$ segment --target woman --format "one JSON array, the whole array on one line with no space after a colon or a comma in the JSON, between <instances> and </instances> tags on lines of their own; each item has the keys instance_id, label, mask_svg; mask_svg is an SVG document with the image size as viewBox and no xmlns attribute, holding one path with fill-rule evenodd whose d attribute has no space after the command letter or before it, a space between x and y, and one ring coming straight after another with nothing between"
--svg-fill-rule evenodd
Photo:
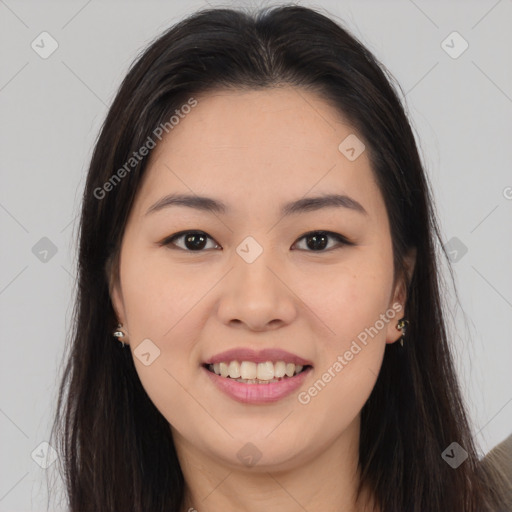
<instances>
[{"instance_id":1,"label":"woman","mask_svg":"<svg viewBox=\"0 0 512 512\"><path fill-rule=\"evenodd\" d=\"M501 488L489 470L480 467L452 362L443 316L435 248L439 235L427 181L401 102L377 60L342 27L310 8L289 6L269 9L252 16L224 8L199 12L170 29L147 49L129 71L108 114L93 155L84 192L80 237L79 276L75 331L63 381L54 426L62 452L70 510L134 511L323 510L418 512L448 510L469 512L499 510Z\"/></svg>"}]
</instances>

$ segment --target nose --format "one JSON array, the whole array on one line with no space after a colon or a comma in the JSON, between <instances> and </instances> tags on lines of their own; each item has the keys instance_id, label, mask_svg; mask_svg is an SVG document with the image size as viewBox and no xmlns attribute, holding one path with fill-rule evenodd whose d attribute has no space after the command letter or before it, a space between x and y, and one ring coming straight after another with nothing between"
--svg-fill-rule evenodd
<instances>
[{"instance_id":1,"label":"nose","mask_svg":"<svg viewBox=\"0 0 512 512\"><path fill-rule=\"evenodd\" d=\"M218 313L220 320L227 325L243 327L256 332L277 329L292 322L297 314L297 303L298 299L287 284L283 271L279 271L275 261L269 251L264 251L254 262L248 263L236 254L234 266L223 281Z\"/></svg>"}]
</instances>

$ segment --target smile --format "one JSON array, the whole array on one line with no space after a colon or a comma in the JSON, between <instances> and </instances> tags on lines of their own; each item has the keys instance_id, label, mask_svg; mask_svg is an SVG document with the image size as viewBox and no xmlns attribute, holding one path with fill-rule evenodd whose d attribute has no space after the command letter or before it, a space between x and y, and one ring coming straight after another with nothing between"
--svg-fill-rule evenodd
<instances>
[{"instance_id":1,"label":"smile","mask_svg":"<svg viewBox=\"0 0 512 512\"><path fill-rule=\"evenodd\" d=\"M235 360L206 365L208 370L224 378L228 378L244 384L266 384L278 382L284 379L287 379L299 374L309 367L292 363L287 363L280 361L273 362L269 361L258 363L250 361L237 361Z\"/></svg>"},{"instance_id":2,"label":"smile","mask_svg":"<svg viewBox=\"0 0 512 512\"><path fill-rule=\"evenodd\" d=\"M297 392L313 369L310 365L302 367L294 365L292 376L288 376L285 369L285 375L281 377L274 377L265 380L256 378L249 379L237 378L233 378L229 376L229 368L232 362L225 365L228 369L228 376L224 377L214 371L214 365L204 365L202 369L211 383L220 391L225 395L234 400L248 405L267 404L281 400L295 392ZM259 363L265 365L267 373L266 377L270 376L270 363L275 371L277 365L277 371L282 373L282 366L279 361L275 365L271 362L267 363ZM249 366L249 370L253 372L248 375L254 375L256 369ZM240 370L241 376L244 366L240 363ZM289 367L289 373L291 373L291 367ZM220 372L220 362L219 365L218 371ZM224 372L226 371L223 365Z\"/></svg>"}]
</instances>

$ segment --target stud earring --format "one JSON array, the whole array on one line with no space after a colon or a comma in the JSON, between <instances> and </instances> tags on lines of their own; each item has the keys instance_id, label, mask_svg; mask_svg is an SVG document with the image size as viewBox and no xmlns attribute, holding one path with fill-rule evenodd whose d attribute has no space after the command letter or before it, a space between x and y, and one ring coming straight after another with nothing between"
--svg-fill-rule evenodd
<instances>
[{"instance_id":1,"label":"stud earring","mask_svg":"<svg viewBox=\"0 0 512 512\"><path fill-rule=\"evenodd\" d=\"M112 335L119 340L121 349L122 348L125 348L126 344L123 342L121 338L122 338L126 335L125 334L121 329L122 329L122 325L123 324L119 323L116 330L114 331Z\"/></svg>"},{"instance_id":2,"label":"stud earring","mask_svg":"<svg viewBox=\"0 0 512 512\"><path fill-rule=\"evenodd\" d=\"M402 335L400 339L400 344L403 348L403 344L404 338L406 334L407 328L409 324L409 321L404 318L403 318L398 321L396 328L401 331L402 331Z\"/></svg>"}]
</instances>

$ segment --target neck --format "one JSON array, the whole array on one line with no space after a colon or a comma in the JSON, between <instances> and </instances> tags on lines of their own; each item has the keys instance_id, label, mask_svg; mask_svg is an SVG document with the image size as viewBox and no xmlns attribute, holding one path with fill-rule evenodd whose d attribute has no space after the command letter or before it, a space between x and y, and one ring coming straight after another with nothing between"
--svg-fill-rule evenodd
<instances>
[{"instance_id":1,"label":"neck","mask_svg":"<svg viewBox=\"0 0 512 512\"><path fill-rule=\"evenodd\" d=\"M180 464L186 484L184 505L181 512L210 512L242 510L249 512L259 512L266 509L287 512L305 510L312 512L328 510L344 512L378 512L370 492L365 488L356 502L356 492L359 482L358 459L359 433L359 417L354 421L338 438L327 444L323 450L313 455L295 456L293 461L288 461L286 465L245 467L232 463L222 461L198 450L173 430L173 435Z\"/></svg>"}]
</instances>

